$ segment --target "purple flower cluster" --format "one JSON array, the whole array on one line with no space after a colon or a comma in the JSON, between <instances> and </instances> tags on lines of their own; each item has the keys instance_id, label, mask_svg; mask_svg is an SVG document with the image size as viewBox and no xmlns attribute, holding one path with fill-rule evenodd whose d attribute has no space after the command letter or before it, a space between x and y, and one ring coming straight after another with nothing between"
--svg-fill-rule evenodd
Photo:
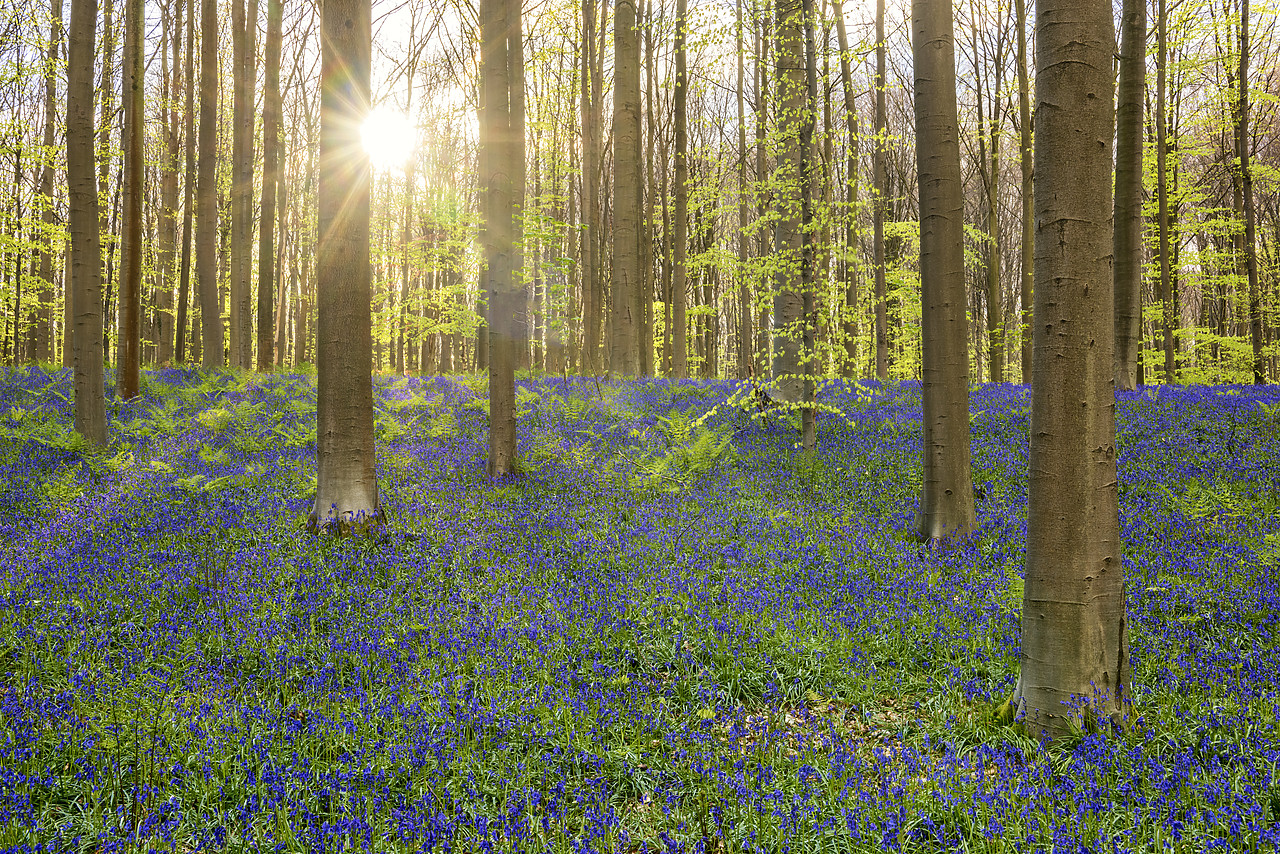
<instances>
[{"instance_id":1,"label":"purple flower cluster","mask_svg":"<svg viewBox=\"0 0 1280 854\"><path fill-rule=\"evenodd\" d=\"M301 375L242 377L163 369L146 375L142 399L111 405L113 448L88 455L70 439L70 378L27 369L0 382L0 713L0 851L1006 851L1263 850L1280 844L1280 652L1275 619L1280 610L1280 391L1247 387L1149 390L1117 400L1122 522L1135 687L1130 731L1045 748L992 721L1017 678L1021 565L1025 554L1028 395L1022 386L985 386L971 395L979 533L945 550L922 547L910 533L920 479L919 384L828 387L816 460L799 460L793 426L751 408L738 384L656 381L625 385L555 377L520 382L522 477L496 485L484 476L486 394L480 381L378 379L379 480L390 524L372 539L315 538L304 530L314 476L314 383ZM674 416L733 442L712 460L646 481L636 469L672 453Z\"/></svg>"}]
</instances>

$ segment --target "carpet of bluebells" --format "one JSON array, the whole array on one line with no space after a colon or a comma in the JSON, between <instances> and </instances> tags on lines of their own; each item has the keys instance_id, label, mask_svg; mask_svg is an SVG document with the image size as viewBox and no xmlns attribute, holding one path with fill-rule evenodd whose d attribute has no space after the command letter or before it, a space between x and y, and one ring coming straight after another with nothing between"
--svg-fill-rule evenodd
<instances>
[{"instance_id":1,"label":"carpet of bluebells","mask_svg":"<svg viewBox=\"0 0 1280 854\"><path fill-rule=\"evenodd\" d=\"M1280 392L1274 387L1150 389L1117 401L1121 511L1135 684L1131 729L1043 748L993 716L1015 683L1026 528L1028 390L1008 385L975 389L971 409L980 532L948 548L922 547L911 534L920 476L920 385L824 385L817 456L801 455L793 422L759 410L739 383L533 379L519 383L521 476L498 484L485 477L487 391L482 377L377 379L378 475L388 523L374 538L315 537L304 527L315 481L313 376L149 372L140 399L110 402L112 447L91 454L71 431L69 376L31 367L0 380L0 851L528 851L673 851L1272 851L1280 840L1280 586Z\"/></svg>"}]
</instances>

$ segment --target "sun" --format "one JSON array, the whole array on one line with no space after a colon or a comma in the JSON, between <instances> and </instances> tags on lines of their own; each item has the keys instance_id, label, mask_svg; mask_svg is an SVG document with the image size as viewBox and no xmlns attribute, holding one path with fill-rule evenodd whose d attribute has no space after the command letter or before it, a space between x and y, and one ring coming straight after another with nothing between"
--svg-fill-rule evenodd
<instances>
[{"instance_id":1,"label":"sun","mask_svg":"<svg viewBox=\"0 0 1280 854\"><path fill-rule=\"evenodd\" d=\"M373 169L383 171L404 168L414 151L416 143L416 131L406 114L388 106L380 105L373 108L367 116L362 127L362 142Z\"/></svg>"}]
</instances>

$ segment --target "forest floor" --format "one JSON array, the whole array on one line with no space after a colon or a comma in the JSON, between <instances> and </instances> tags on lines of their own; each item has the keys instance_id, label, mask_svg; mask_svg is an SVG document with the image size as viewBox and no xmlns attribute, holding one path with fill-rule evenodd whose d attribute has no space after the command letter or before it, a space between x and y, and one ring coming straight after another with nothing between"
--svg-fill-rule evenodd
<instances>
[{"instance_id":1,"label":"forest floor","mask_svg":"<svg viewBox=\"0 0 1280 854\"><path fill-rule=\"evenodd\" d=\"M315 479L314 377L148 372L138 401L111 403L113 447L90 455L70 429L70 378L33 367L0 378L0 851L10 851L958 851L1259 851L1280 844L1280 388L1153 389L1118 400L1120 500L1135 685L1133 726L1123 735L1083 735L1048 750L992 719L1016 679L1026 520L1028 392L1013 385L976 388L971 404L980 532L943 550L923 547L910 535L920 478L920 385L825 385L816 457L800 455L794 425L756 409L736 382L602 383L548 377L519 383L521 477L496 485L484 476L487 394L483 378L377 379L379 482L389 524L376 539L317 538L304 529Z\"/></svg>"}]
</instances>

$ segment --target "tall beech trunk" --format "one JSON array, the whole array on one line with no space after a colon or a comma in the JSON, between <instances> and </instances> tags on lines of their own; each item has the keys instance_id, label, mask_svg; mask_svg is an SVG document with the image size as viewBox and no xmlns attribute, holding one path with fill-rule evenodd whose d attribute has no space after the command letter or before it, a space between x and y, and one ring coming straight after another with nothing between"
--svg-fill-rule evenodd
<instances>
[{"instance_id":1,"label":"tall beech trunk","mask_svg":"<svg viewBox=\"0 0 1280 854\"><path fill-rule=\"evenodd\" d=\"M852 378L857 376L858 343L859 334L856 259L856 224L859 194L858 169L858 118L850 65L850 52L847 33L840 0L832 0L840 51L841 79L845 110L847 141L846 181L847 185L847 207L843 217L844 225L844 243L841 269L845 289L842 320L845 355L841 371L843 377Z\"/></svg>"},{"instance_id":2,"label":"tall beech trunk","mask_svg":"<svg viewBox=\"0 0 1280 854\"><path fill-rule=\"evenodd\" d=\"M584 328L581 371L599 374L601 368L600 351L600 267L597 246L599 228L599 173L601 125L598 106L602 98L596 58L601 43L597 41L595 0L582 0L583 19L582 40L581 94L583 162L581 214L584 227L581 234L582 300Z\"/></svg>"},{"instance_id":3,"label":"tall beech trunk","mask_svg":"<svg viewBox=\"0 0 1280 854\"><path fill-rule=\"evenodd\" d=\"M1160 271L1160 297L1162 301L1162 325L1164 360L1164 384L1176 383L1176 356L1174 300L1170 266L1170 235L1168 205L1168 187L1166 161L1168 156L1166 99L1168 50L1167 45L1167 16L1165 0L1158 0L1157 37L1156 148L1158 212L1158 248Z\"/></svg>"},{"instance_id":4,"label":"tall beech trunk","mask_svg":"<svg viewBox=\"0 0 1280 854\"><path fill-rule=\"evenodd\" d=\"M653 14L655 0L644 3L646 25L643 29L645 41L646 109L646 144L644 160L644 216L641 232L642 259L640 352L642 376L652 376L656 374L655 365L653 316L655 275L654 256L654 200L656 193L653 165L657 127L654 116L655 55L653 37Z\"/></svg>"},{"instance_id":5,"label":"tall beech trunk","mask_svg":"<svg viewBox=\"0 0 1280 854\"><path fill-rule=\"evenodd\" d=\"M67 180L69 192L69 223L71 239L71 288L73 324L72 337L75 387L74 422L76 431L92 444L106 446L107 426L105 408L101 298L101 259L98 190L95 174L94 82L93 77L97 15L97 0L71 0L68 52Z\"/></svg>"},{"instance_id":6,"label":"tall beech trunk","mask_svg":"<svg viewBox=\"0 0 1280 854\"><path fill-rule=\"evenodd\" d=\"M1116 161L1113 235L1115 258L1113 274L1115 309L1115 383L1118 390L1133 391L1137 386L1137 367L1141 348L1142 240L1143 109L1146 63L1146 0L1124 0L1121 27L1121 46L1116 123Z\"/></svg>"},{"instance_id":7,"label":"tall beech trunk","mask_svg":"<svg viewBox=\"0 0 1280 854\"><path fill-rule=\"evenodd\" d=\"M184 66L184 121L185 173L181 255L176 313L175 346L175 359L183 363L188 360L187 335L190 295L194 203L196 182L195 93L195 36L196 0L191 0L187 18L187 36ZM196 336L193 328L192 334L192 351L195 349Z\"/></svg>"},{"instance_id":8,"label":"tall beech trunk","mask_svg":"<svg viewBox=\"0 0 1280 854\"><path fill-rule=\"evenodd\" d=\"M156 364L170 365L174 357L174 326L173 299L175 272L174 265L177 236L178 183L181 164L179 113L175 106L178 98L184 6L183 0L172 0L172 13L165 15L165 31L173 61L163 63L163 108L166 149L166 156L162 180L160 220L158 230L157 264L155 294L156 337Z\"/></svg>"},{"instance_id":9,"label":"tall beech trunk","mask_svg":"<svg viewBox=\"0 0 1280 854\"><path fill-rule=\"evenodd\" d=\"M1239 86L1237 133L1237 143L1239 154L1242 198L1245 217L1244 227L1245 261L1248 280L1249 322L1255 384L1265 383L1266 378L1263 355L1264 340L1257 258L1256 211L1250 164L1249 105L1249 0L1241 0L1240 57L1238 80Z\"/></svg>"},{"instance_id":10,"label":"tall beech trunk","mask_svg":"<svg viewBox=\"0 0 1280 854\"><path fill-rule=\"evenodd\" d=\"M774 250L778 260L773 292L773 339L772 372L777 398L790 404L798 404L805 398L804 327L806 319L804 299L804 236L803 207L807 175L802 126L808 108L805 51L804 9L802 0L780 0L776 4L776 28L775 57L778 113L778 136L775 244Z\"/></svg>"},{"instance_id":11,"label":"tall beech trunk","mask_svg":"<svg viewBox=\"0 0 1280 854\"><path fill-rule=\"evenodd\" d=\"M751 307L748 274L749 245L750 239L748 225L750 188L747 177L748 152L746 138L744 63L744 39L742 13L742 0L735 0L736 69L737 79L736 104L737 108L739 157L737 173L738 188L738 267L737 271L739 311L737 329L737 374L739 379L747 379L751 373Z\"/></svg>"},{"instance_id":12,"label":"tall beech trunk","mask_svg":"<svg viewBox=\"0 0 1280 854\"><path fill-rule=\"evenodd\" d=\"M197 194L196 270L201 314L203 366L207 368L223 365L224 352L223 332L218 289L218 229L219 212L217 179L218 61L218 33L217 0L201 0L201 64L198 177Z\"/></svg>"},{"instance_id":13,"label":"tall beech trunk","mask_svg":"<svg viewBox=\"0 0 1280 854\"><path fill-rule=\"evenodd\" d=\"M257 311L257 371L268 372L273 364L273 300L276 288L276 246L274 234L279 173L279 142L281 117L280 64L282 33L282 0L267 0L268 18L264 60L265 86L263 109L263 146L264 160L260 218Z\"/></svg>"},{"instance_id":14,"label":"tall beech trunk","mask_svg":"<svg viewBox=\"0 0 1280 854\"><path fill-rule=\"evenodd\" d=\"M873 224L873 261L875 281L875 336L876 342L875 365L877 379L884 381L888 376L888 345L885 255L883 222L887 184L885 141L887 121L886 91L885 0L876 0L876 38L875 119L876 138L873 152L874 192L872 208Z\"/></svg>"},{"instance_id":15,"label":"tall beech trunk","mask_svg":"<svg viewBox=\"0 0 1280 854\"><path fill-rule=\"evenodd\" d=\"M671 299L671 373L675 378L683 379L688 377L687 315L688 187L687 93L688 89L687 64L687 0L676 0L674 123L675 147L673 189L674 200L673 225L673 277Z\"/></svg>"},{"instance_id":16,"label":"tall beech trunk","mask_svg":"<svg viewBox=\"0 0 1280 854\"><path fill-rule=\"evenodd\" d=\"M54 168L52 159L46 155L41 172L40 187L41 202L40 215L43 233L40 240L37 303L32 315L30 354L33 361L46 362L53 358L53 280ZM59 98L57 91L58 68L57 57L62 41L63 13L62 0L52 0L50 34L45 60L45 83L43 144L47 152L53 150Z\"/></svg>"},{"instance_id":17,"label":"tall beech trunk","mask_svg":"<svg viewBox=\"0 0 1280 854\"><path fill-rule=\"evenodd\" d=\"M1127 710L1130 685L1123 570L1120 549L1114 417L1112 258L1112 159L1115 34L1110 0L1039 0L1037 10L1037 102L1035 126L1035 220L1036 224L1034 361L1030 420L1029 511L1021 641L1021 673L1008 712L1016 712L1035 735L1054 739L1107 722L1120 724Z\"/></svg>"},{"instance_id":18,"label":"tall beech trunk","mask_svg":"<svg viewBox=\"0 0 1280 854\"><path fill-rule=\"evenodd\" d=\"M804 32L805 82L804 107L800 119L799 135L801 222L801 351L799 363L802 372L801 397L804 406L801 410L801 447L807 453L816 449L816 426L814 406L815 376L818 370L815 342L815 237L813 233L814 202L813 195L816 176L814 139L817 102L817 81L814 9L813 0L803 0L802 9Z\"/></svg>"},{"instance_id":19,"label":"tall beech trunk","mask_svg":"<svg viewBox=\"0 0 1280 854\"><path fill-rule=\"evenodd\" d=\"M140 378L140 341L144 175L143 150L143 0L127 0L122 81L124 114L123 137L124 162L123 167L124 201L118 312L116 394L127 401L138 394Z\"/></svg>"},{"instance_id":20,"label":"tall beech trunk","mask_svg":"<svg viewBox=\"0 0 1280 854\"><path fill-rule=\"evenodd\" d=\"M615 174L614 184L613 271L610 373L622 376L636 376L639 370L638 332L640 325L638 314L641 283L640 235L641 217L640 152L640 61L635 0L618 0L615 7L614 110L613 126Z\"/></svg>"},{"instance_id":21,"label":"tall beech trunk","mask_svg":"<svg viewBox=\"0 0 1280 854\"><path fill-rule=\"evenodd\" d=\"M381 514L376 480L372 391L371 279L370 254L370 166L361 141L361 127L370 104L371 22L370 0L324 0L321 25L321 58L322 62L318 207L319 238L316 257L318 406L317 411L317 493L309 524L312 529L337 525L340 531L379 524Z\"/></svg>"},{"instance_id":22,"label":"tall beech trunk","mask_svg":"<svg viewBox=\"0 0 1280 854\"><path fill-rule=\"evenodd\" d=\"M529 280L525 273L523 212L527 180L524 142L526 133L525 106L525 65L523 49L523 32L521 15L509 15L507 50L510 119L508 161L511 171L512 193L511 197L512 211L511 252L512 286L516 291L511 298L512 309L510 334L515 369L528 369L530 356L529 301ZM459 373L465 369L465 347L458 335L457 360Z\"/></svg>"},{"instance_id":23,"label":"tall beech trunk","mask_svg":"<svg viewBox=\"0 0 1280 854\"><path fill-rule=\"evenodd\" d=\"M964 270L963 193L960 166L953 25L950 0L912 0L912 36L915 76L915 122L920 220L920 273L922 300L923 485L917 520L918 535L927 540L939 540L973 531L976 526L970 464L966 295Z\"/></svg>"},{"instance_id":24,"label":"tall beech trunk","mask_svg":"<svg viewBox=\"0 0 1280 854\"><path fill-rule=\"evenodd\" d=\"M1017 46L1019 117L1019 154L1021 177L1021 217L1020 330L1019 336L1020 348L1021 380L1024 385L1032 382L1032 301L1034 269L1033 151L1029 72L1026 37L1027 17L1026 0L1015 0L1015 12L1017 31Z\"/></svg>"},{"instance_id":25,"label":"tall beech trunk","mask_svg":"<svg viewBox=\"0 0 1280 854\"><path fill-rule=\"evenodd\" d=\"M519 0L483 0L480 7L482 111L479 123L479 159L484 217L482 237L485 255L484 281L489 301L489 374L490 404L488 473L495 478L511 476L516 472L516 436L514 376L517 344L514 317L524 293L516 287L514 264L514 199L523 196L523 187L516 187L509 164L517 158L524 162L524 139L514 133L512 85L509 54L512 41L520 38L521 29Z\"/></svg>"}]
</instances>

